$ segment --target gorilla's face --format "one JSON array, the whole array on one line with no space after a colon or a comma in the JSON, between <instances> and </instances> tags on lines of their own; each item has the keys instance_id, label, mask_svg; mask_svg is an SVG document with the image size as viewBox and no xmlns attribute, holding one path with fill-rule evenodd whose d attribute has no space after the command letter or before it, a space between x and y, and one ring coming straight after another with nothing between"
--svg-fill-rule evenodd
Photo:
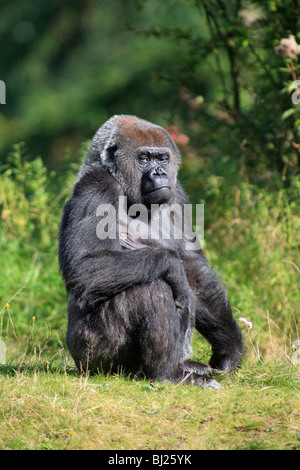
<instances>
[{"instance_id":1,"label":"gorilla's face","mask_svg":"<svg viewBox=\"0 0 300 470\"><path fill-rule=\"evenodd\" d=\"M138 149L136 157L137 158L138 166L142 174L141 181L141 189L142 203L148 207L152 204L160 204L168 202L172 196L171 184L169 175L170 165L170 150L167 148L158 148L142 147Z\"/></svg>"},{"instance_id":2,"label":"gorilla's face","mask_svg":"<svg viewBox=\"0 0 300 470\"><path fill-rule=\"evenodd\" d=\"M106 135L101 128L96 137L94 145L97 153L98 142L103 142L105 137L106 141L103 149L100 153L100 160L109 173L113 175L119 183L125 196L127 196L129 204L141 203L149 207L153 204L161 204L169 202L176 191L176 180L180 157L179 151L168 132L160 127L133 116L118 116L112 119L107 123Z\"/></svg>"}]
</instances>

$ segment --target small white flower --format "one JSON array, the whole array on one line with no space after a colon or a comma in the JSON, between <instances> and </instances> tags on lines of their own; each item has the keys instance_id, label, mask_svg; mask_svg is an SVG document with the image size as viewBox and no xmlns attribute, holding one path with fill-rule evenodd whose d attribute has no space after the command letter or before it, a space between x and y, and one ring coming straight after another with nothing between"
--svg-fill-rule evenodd
<instances>
[{"instance_id":1,"label":"small white flower","mask_svg":"<svg viewBox=\"0 0 300 470\"><path fill-rule=\"evenodd\" d=\"M252 328L252 322L246 320L246 319L242 317L240 318L239 319L239 320L245 328L250 329Z\"/></svg>"},{"instance_id":2,"label":"small white flower","mask_svg":"<svg viewBox=\"0 0 300 470\"><path fill-rule=\"evenodd\" d=\"M290 34L289 38L284 38L280 40L280 44L279 45L275 47L275 52L276 54L285 58L289 58L293 59L297 58L295 57L300 54L300 45L298 45L295 39L295 36L291 35Z\"/></svg>"}]
</instances>

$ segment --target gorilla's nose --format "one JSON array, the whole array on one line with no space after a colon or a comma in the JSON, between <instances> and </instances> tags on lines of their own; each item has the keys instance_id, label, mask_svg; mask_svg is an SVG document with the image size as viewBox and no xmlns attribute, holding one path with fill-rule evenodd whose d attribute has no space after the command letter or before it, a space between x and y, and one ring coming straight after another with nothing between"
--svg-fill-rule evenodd
<instances>
[{"instance_id":1,"label":"gorilla's nose","mask_svg":"<svg viewBox=\"0 0 300 470\"><path fill-rule=\"evenodd\" d=\"M141 184L142 188L142 194L146 194L161 188L170 188L170 182L169 177L167 171L163 168L159 166L153 167L143 175Z\"/></svg>"},{"instance_id":2,"label":"gorilla's nose","mask_svg":"<svg viewBox=\"0 0 300 470\"><path fill-rule=\"evenodd\" d=\"M155 167L151 170L150 171L150 175L153 177L162 177L167 176L167 173L162 167L158 166L156 167Z\"/></svg>"}]
</instances>

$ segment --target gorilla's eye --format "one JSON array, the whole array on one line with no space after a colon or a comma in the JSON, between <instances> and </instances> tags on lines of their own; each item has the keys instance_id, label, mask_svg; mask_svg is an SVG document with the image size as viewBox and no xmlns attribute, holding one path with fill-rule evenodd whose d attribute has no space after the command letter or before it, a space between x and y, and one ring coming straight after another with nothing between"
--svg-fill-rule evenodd
<instances>
[{"instance_id":1,"label":"gorilla's eye","mask_svg":"<svg viewBox=\"0 0 300 470\"><path fill-rule=\"evenodd\" d=\"M169 161L169 157L166 153L165 155L160 155L159 157L159 161L162 163L167 163Z\"/></svg>"},{"instance_id":2,"label":"gorilla's eye","mask_svg":"<svg viewBox=\"0 0 300 470\"><path fill-rule=\"evenodd\" d=\"M139 156L139 161L142 163L147 163L149 161L149 157L147 155L143 154Z\"/></svg>"}]
</instances>

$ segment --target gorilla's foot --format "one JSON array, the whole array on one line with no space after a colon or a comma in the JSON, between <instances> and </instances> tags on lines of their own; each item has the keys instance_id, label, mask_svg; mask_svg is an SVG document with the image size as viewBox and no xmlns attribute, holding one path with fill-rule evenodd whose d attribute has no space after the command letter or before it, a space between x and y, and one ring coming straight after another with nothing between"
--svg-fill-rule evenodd
<instances>
[{"instance_id":1,"label":"gorilla's foot","mask_svg":"<svg viewBox=\"0 0 300 470\"><path fill-rule=\"evenodd\" d=\"M189 383L203 388L216 389L222 389L222 386L213 378L206 375L200 375L193 372L189 372L183 377L179 383L179 385L186 383Z\"/></svg>"},{"instance_id":2,"label":"gorilla's foot","mask_svg":"<svg viewBox=\"0 0 300 470\"><path fill-rule=\"evenodd\" d=\"M218 369L216 369L209 365L198 362L188 360L183 363L182 367L184 371L188 372L192 372L196 373L200 375L206 375L210 376L213 374L219 374L223 372Z\"/></svg>"},{"instance_id":3,"label":"gorilla's foot","mask_svg":"<svg viewBox=\"0 0 300 470\"><path fill-rule=\"evenodd\" d=\"M178 385L180 384L188 383L205 388L218 389L222 389L222 386L211 376L215 371L211 368L203 364L190 361L188 361L183 364L183 369L181 378L178 383Z\"/></svg>"}]
</instances>

